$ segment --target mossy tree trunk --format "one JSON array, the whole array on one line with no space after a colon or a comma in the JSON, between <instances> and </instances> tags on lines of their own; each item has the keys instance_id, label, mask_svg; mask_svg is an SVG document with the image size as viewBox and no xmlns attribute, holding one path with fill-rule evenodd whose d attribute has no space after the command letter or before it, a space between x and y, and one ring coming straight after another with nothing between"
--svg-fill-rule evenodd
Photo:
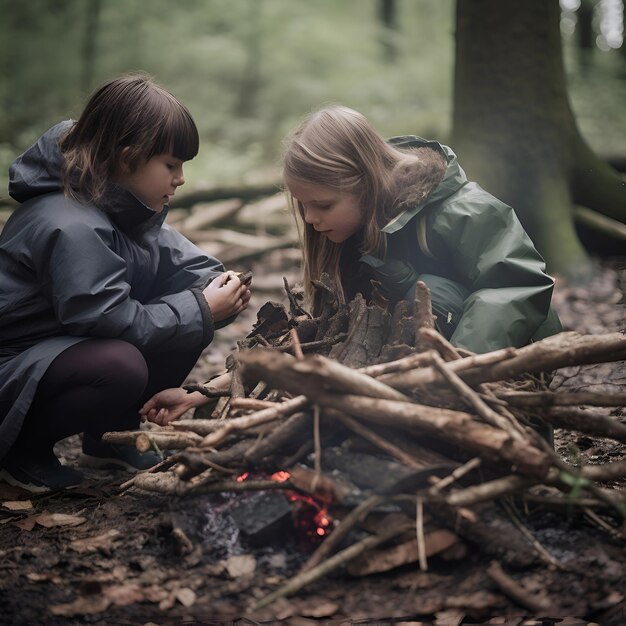
<instances>
[{"instance_id":1,"label":"mossy tree trunk","mask_svg":"<svg viewBox=\"0 0 626 626\"><path fill-rule=\"evenodd\" d=\"M549 271L575 277L587 274L590 267L588 256L575 231L572 207L576 204L584 205L616 220L626 221L626 188L623 180L613 169L594 154L580 135L568 98L559 29L560 9L558 0L525 0L519 3L496 0L457 0L453 133L453 145L469 175L492 193L514 207L525 227L547 262Z\"/></svg>"}]
</instances>

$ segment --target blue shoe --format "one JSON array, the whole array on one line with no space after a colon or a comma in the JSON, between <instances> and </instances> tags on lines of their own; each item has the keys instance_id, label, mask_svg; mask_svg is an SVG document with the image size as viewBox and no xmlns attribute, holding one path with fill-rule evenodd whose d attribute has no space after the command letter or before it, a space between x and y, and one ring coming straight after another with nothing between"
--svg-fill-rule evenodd
<instances>
[{"instance_id":1,"label":"blue shoe","mask_svg":"<svg viewBox=\"0 0 626 626\"><path fill-rule=\"evenodd\" d=\"M81 472L72 468L62 465L51 450L37 454L37 458L30 458L25 455L12 452L3 459L0 471L0 479L11 485L19 487L33 493L42 493L74 487L83 482L84 476Z\"/></svg>"},{"instance_id":2,"label":"blue shoe","mask_svg":"<svg viewBox=\"0 0 626 626\"><path fill-rule=\"evenodd\" d=\"M92 435L84 432L82 447L83 453L78 461L81 466L103 469L124 470L130 472L143 471L149 469L163 460L162 456L152 451L141 453L132 445L104 443Z\"/></svg>"}]
</instances>

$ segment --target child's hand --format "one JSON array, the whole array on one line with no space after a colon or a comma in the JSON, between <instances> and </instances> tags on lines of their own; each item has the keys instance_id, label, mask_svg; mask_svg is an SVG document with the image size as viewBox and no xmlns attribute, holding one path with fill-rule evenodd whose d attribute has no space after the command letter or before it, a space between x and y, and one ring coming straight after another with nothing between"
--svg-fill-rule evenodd
<instances>
[{"instance_id":1,"label":"child's hand","mask_svg":"<svg viewBox=\"0 0 626 626\"><path fill-rule=\"evenodd\" d=\"M219 322L233 315L237 315L247 307L251 296L250 291L248 286L242 285L236 273L232 271L228 271L215 278L204 290L203 294L210 308L214 321Z\"/></svg>"},{"instance_id":2,"label":"child's hand","mask_svg":"<svg viewBox=\"0 0 626 626\"><path fill-rule=\"evenodd\" d=\"M147 401L139 411L140 416L148 421L164 426L177 419L182 416L185 412L209 401L204 395L198 392L188 393L183 388L170 388L159 392Z\"/></svg>"}]
</instances>

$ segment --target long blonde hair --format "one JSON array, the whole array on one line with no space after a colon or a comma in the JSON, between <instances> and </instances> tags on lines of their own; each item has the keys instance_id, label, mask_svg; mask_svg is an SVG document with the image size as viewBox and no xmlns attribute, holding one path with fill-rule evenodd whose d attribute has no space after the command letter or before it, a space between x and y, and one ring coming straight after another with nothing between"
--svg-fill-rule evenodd
<instances>
[{"instance_id":1,"label":"long blonde hair","mask_svg":"<svg viewBox=\"0 0 626 626\"><path fill-rule=\"evenodd\" d=\"M300 181L319 185L357 196L363 215L363 236L360 253L384 256L386 239L380 229L397 213L397 193L394 174L403 163L416 161L416 157L401 151L388 144L365 117L355 110L339 105L333 105L316 111L309 115L285 141L283 152L283 181ZM303 250L304 266L304 287L308 300L312 303L313 289L312 280L318 280L325 271L336 284L340 301L345 301L339 269L339 263L343 244L334 244L303 220L303 207L289 192L285 183L288 201L294 212Z\"/></svg>"}]
</instances>

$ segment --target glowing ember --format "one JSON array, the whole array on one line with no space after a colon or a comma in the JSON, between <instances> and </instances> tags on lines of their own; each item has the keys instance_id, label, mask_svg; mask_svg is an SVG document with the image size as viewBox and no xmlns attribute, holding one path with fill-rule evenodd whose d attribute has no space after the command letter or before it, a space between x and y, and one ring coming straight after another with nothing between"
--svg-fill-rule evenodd
<instances>
[{"instance_id":1,"label":"glowing ember","mask_svg":"<svg viewBox=\"0 0 626 626\"><path fill-rule=\"evenodd\" d=\"M290 477L289 473L285 471L279 471L272 474L271 479L277 482L283 482L287 481Z\"/></svg>"},{"instance_id":2,"label":"glowing ember","mask_svg":"<svg viewBox=\"0 0 626 626\"><path fill-rule=\"evenodd\" d=\"M288 499L293 505L294 522L296 529L306 537L307 541L314 544L318 542L330 532L331 519L328 516L327 505L329 504L322 499L304 494L294 490L288 490L284 493ZM286 471L278 471L271 475L271 479L277 482L284 482L290 479L291 475ZM246 472L237 477L236 481L241 482L245 480L249 477L249 473Z\"/></svg>"}]
</instances>

